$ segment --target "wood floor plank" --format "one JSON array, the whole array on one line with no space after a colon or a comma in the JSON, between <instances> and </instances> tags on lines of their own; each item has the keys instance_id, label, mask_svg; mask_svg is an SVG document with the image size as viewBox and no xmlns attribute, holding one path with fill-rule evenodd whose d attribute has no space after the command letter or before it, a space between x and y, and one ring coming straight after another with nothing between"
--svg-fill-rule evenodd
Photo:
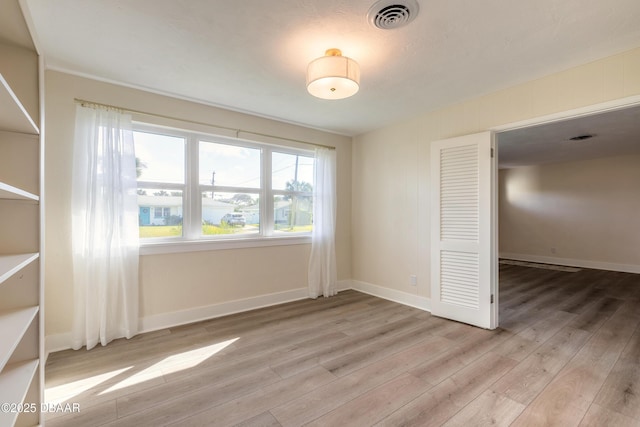
<instances>
[{"instance_id":1,"label":"wood floor plank","mask_svg":"<svg viewBox=\"0 0 640 427\"><path fill-rule=\"evenodd\" d=\"M490 352L485 355L453 375L449 379L457 386L451 395L455 402L460 406L465 405L478 396L481 392L492 384L515 366L517 362L492 352ZM438 393L438 389L434 388L432 393Z\"/></svg>"},{"instance_id":2,"label":"wood floor plank","mask_svg":"<svg viewBox=\"0 0 640 427\"><path fill-rule=\"evenodd\" d=\"M581 427L638 427L640 424L637 419L634 419L603 407L596 404L592 404L583 419L579 425Z\"/></svg>"},{"instance_id":3,"label":"wood floor plank","mask_svg":"<svg viewBox=\"0 0 640 427\"><path fill-rule=\"evenodd\" d=\"M525 405L516 402L501 394L491 390L487 389L480 395L445 423L443 427L493 426L509 426L524 409Z\"/></svg>"},{"instance_id":4,"label":"wood floor plank","mask_svg":"<svg viewBox=\"0 0 640 427\"><path fill-rule=\"evenodd\" d=\"M321 363L322 366L335 375L340 377L359 369L367 365L387 357L413 345L424 341L429 342L432 348L440 350L451 344L451 341L445 338L431 335L427 329L417 326L416 328L397 335L386 338L347 354Z\"/></svg>"},{"instance_id":5,"label":"wood floor plank","mask_svg":"<svg viewBox=\"0 0 640 427\"><path fill-rule=\"evenodd\" d=\"M552 314L536 322L529 327L524 329L511 338L496 347L493 351L514 360L521 361L528 356L543 343L549 339L568 323L577 316L573 314L560 311Z\"/></svg>"},{"instance_id":6,"label":"wood floor plank","mask_svg":"<svg viewBox=\"0 0 640 427\"><path fill-rule=\"evenodd\" d=\"M423 427L440 426L450 418L463 408L455 403L448 393L438 393L434 394L427 391L409 403L375 424L376 427ZM451 389L455 389L455 384L450 384Z\"/></svg>"},{"instance_id":7,"label":"wood floor plank","mask_svg":"<svg viewBox=\"0 0 640 427\"><path fill-rule=\"evenodd\" d=\"M425 392L431 385L422 380L409 374L404 374L399 377L375 388L350 401L321 417L305 425L311 427L336 426L369 426L384 418L419 395Z\"/></svg>"},{"instance_id":8,"label":"wood floor plank","mask_svg":"<svg viewBox=\"0 0 640 427\"><path fill-rule=\"evenodd\" d=\"M234 425L234 427L281 427L281 425L270 412L265 412L263 413L243 422Z\"/></svg>"},{"instance_id":9,"label":"wood floor plank","mask_svg":"<svg viewBox=\"0 0 640 427\"><path fill-rule=\"evenodd\" d=\"M574 328L585 330L591 332L595 331L625 302L622 300L608 297L604 297L593 302L591 306L573 320L569 325Z\"/></svg>"},{"instance_id":10,"label":"wood floor plank","mask_svg":"<svg viewBox=\"0 0 640 427\"><path fill-rule=\"evenodd\" d=\"M449 348L434 358L425 361L409 371L413 375L431 383L435 385L440 383L465 367L466 365L463 358L457 355L463 351L457 344Z\"/></svg>"}]
</instances>

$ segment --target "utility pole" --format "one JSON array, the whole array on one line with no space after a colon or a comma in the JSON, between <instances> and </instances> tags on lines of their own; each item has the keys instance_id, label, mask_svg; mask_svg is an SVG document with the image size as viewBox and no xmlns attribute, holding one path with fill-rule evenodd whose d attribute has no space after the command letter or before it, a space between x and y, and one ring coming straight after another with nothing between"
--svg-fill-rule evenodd
<instances>
[{"instance_id":1,"label":"utility pole","mask_svg":"<svg viewBox=\"0 0 640 427\"><path fill-rule=\"evenodd\" d=\"M215 176L216 172L214 171L212 171L211 184L213 187L215 184ZM212 188L211 195L212 200L214 197L214 191Z\"/></svg>"}]
</instances>

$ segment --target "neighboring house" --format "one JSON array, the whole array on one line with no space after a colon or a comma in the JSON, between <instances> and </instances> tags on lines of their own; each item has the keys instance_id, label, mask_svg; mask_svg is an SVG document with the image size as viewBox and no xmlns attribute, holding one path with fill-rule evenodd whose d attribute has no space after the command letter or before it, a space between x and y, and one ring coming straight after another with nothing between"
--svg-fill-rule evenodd
<instances>
[{"instance_id":1,"label":"neighboring house","mask_svg":"<svg viewBox=\"0 0 640 427\"><path fill-rule=\"evenodd\" d=\"M203 221L209 224L219 225L223 216L229 213L235 212L238 207L231 203L224 202L209 198L202 198L202 217Z\"/></svg>"},{"instance_id":2,"label":"neighboring house","mask_svg":"<svg viewBox=\"0 0 640 427\"><path fill-rule=\"evenodd\" d=\"M139 217L139 225L143 226L148 225L167 225L166 219L172 216L182 217L182 197L172 196L162 196L138 195Z\"/></svg>"},{"instance_id":3,"label":"neighboring house","mask_svg":"<svg viewBox=\"0 0 640 427\"><path fill-rule=\"evenodd\" d=\"M167 225L167 219L173 216L182 218L182 212L183 198L176 196L166 196L138 195L139 215L139 225ZM236 205L208 198L202 198L202 205L203 213L202 217L204 221L210 224L220 224L220 220L225 214L234 212L236 209Z\"/></svg>"},{"instance_id":4,"label":"neighboring house","mask_svg":"<svg viewBox=\"0 0 640 427\"><path fill-rule=\"evenodd\" d=\"M294 225L300 226L305 225L310 225L312 222L312 204L308 198L299 198L297 202L298 206ZM291 212L291 201L276 201L274 208L274 220L276 224L289 224Z\"/></svg>"},{"instance_id":5,"label":"neighboring house","mask_svg":"<svg viewBox=\"0 0 640 427\"><path fill-rule=\"evenodd\" d=\"M309 198L300 198L298 201L298 210L295 221L298 226L308 225L312 224L312 204ZM291 211L291 201L281 200L274 201L274 223L280 225L289 224L289 220ZM259 221L259 208L257 205L244 208L241 210L245 215L247 224L257 224Z\"/></svg>"},{"instance_id":6,"label":"neighboring house","mask_svg":"<svg viewBox=\"0 0 640 427\"><path fill-rule=\"evenodd\" d=\"M242 211L244 213L245 219L247 224L259 224L259 215L260 217L259 209L259 205L253 205L255 206L251 206L243 208Z\"/></svg>"}]
</instances>

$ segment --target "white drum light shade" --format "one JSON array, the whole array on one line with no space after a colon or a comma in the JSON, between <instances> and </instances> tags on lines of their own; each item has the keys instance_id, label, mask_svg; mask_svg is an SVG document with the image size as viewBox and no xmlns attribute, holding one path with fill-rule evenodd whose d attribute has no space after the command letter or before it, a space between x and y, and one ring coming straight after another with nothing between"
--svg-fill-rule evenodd
<instances>
[{"instance_id":1,"label":"white drum light shade","mask_svg":"<svg viewBox=\"0 0 640 427\"><path fill-rule=\"evenodd\" d=\"M358 92L360 79L360 71L357 62L350 58L342 56L340 49L330 49L325 52L325 56L316 59L309 63L307 71L307 89L310 94L319 98L334 100L346 98L351 96Z\"/></svg>"}]
</instances>

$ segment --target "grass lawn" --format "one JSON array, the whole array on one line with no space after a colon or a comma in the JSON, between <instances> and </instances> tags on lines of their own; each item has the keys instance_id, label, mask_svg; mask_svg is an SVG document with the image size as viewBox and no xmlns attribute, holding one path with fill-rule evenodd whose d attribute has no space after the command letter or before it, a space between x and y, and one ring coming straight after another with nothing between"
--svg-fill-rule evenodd
<instances>
[{"instance_id":1,"label":"grass lawn","mask_svg":"<svg viewBox=\"0 0 640 427\"><path fill-rule=\"evenodd\" d=\"M182 236L182 226L139 226L139 237L142 238L169 237ZM244 228L232 227L223 227L212 225L203 225L202 231L204 235L212 235L229 234L250 232L256 229L250 225Z\"/></svg>"},{"instance_id":2,"label":"grass lawn","mask_svg":"<svg viewBox=\"0 0 640 427\"><path fill-rule=\"evenodd\" d=\"M145 238L168 237L182 236L182 225L175 225L173 226L139 226L139 238ZM256 223L255 225L248 225L244 227L235 227L211 225L203 225L202 230L203 235L216 235L233 234L256 233L259 227ZM310 232L312 229L312 225L307 225L303 226L297 226L290 228L287 226L275 228L279 231L284 232Z\"/></svg>"},{"instance_id":3,"label":"grass lawn","mask_svg":"<svg viewBox=\"0 0 640 427\"><path fill-rule=\"evenodd\" d=\"M258 231L258 225L248 225L244 227L223 226L211 225L203 225L202 230L203 235L214 235L229 234L233 234L254 233Z\"/></svg>"},{"instance_id":4,"label":"grass lawn","mask_svg":"<svg viewBox=\"0 0 640 427\"><path fill-rule=\"evenodd\" d=\"M139 237L142 238L167 237L180 236L182 235L182 228L181 224L176 226L139 226Z\"/></svg>"}]
</instances>

